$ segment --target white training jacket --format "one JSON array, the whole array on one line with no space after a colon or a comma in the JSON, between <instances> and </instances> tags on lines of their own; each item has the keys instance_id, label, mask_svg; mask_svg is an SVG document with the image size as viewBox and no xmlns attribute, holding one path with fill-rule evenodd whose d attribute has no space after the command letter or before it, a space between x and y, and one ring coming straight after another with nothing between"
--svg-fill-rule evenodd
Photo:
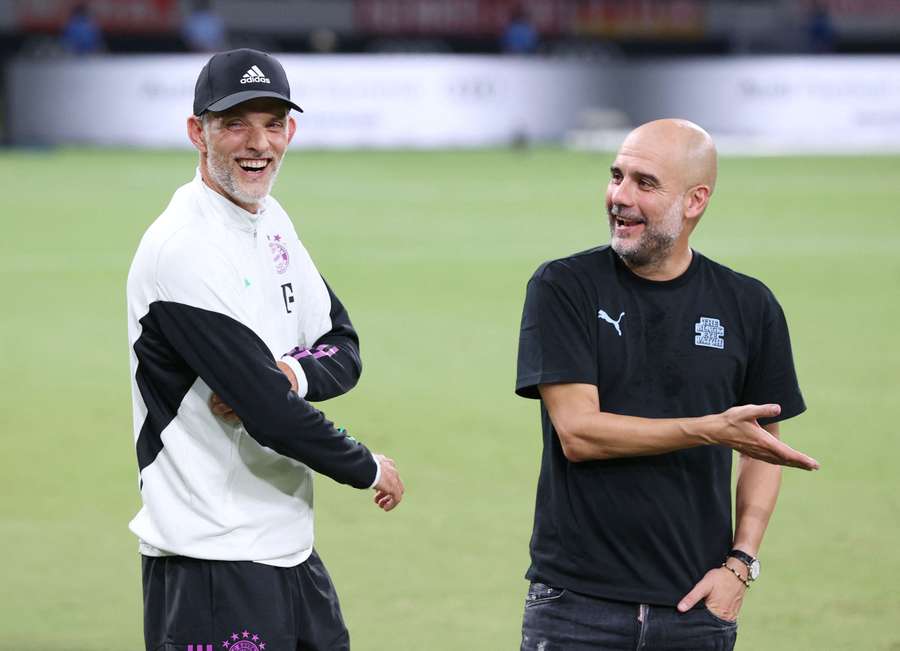
<instances>
[{"instance_id":1,"label":"white training jacket","mask_svg":"<svg viewBox=\"0 0 900 651\"><path fill-rule=\"evenodd\" d=\"M140 538L142 554L154 556L174 554L205 559L255 561L286 568L308 558L313 548L313 470L360 489L377 484L380 468L368 449L334 425L310 403L343 394L355 385L361 372L358 339L345 309L319 274L282 207L270 196L257 215L247 212L205 185L198 172L193 181L178 189L166 209L144 234L128 274L127 293L135 440L143 505L129 527ZM242 423L234 426L214 416L208 404L214 392L237 413ZM290 365L298 378L299 390L296 394L275 362L280 358Z\"/></svg>"}]
</instances>

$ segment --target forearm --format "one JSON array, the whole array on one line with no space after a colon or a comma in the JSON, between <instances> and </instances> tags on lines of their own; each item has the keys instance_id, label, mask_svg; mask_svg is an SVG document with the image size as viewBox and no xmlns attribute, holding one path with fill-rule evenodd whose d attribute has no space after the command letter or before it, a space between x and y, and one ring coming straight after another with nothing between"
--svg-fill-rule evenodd
<instances>
[{"instance_id":1,"label":"forearm","mask_svg":"<svg viewBox=\"0 0 900 651\"><path fill-rule=\"evenodd\" d=\"M377 478L378 464L365 446L339 429L321 412L291 391L281 391L273 392L271 399L267 400L259 393L250 400L236 399L235 411L241 419L248 434L262 445L270 448L282 455L300 461L313 470L330 477L336 481L362 489L371 487Z\"/></svg>"},{"instance_id":2,"label":"forearm","mask_svg":"<svg viewBox=\"0 0 900 651\"><path fill-rule=\"evenodd\" d=\"M357 341L350 336L333 335L321 338L310 348L295 348L284 355L281 360L289 365L297 376L300 389L298 393L304 398L315 401L322 401L345 394L357 384L362 368Z\"/></svg>"},{"instance_id":3,"label":"forearm","mask_svg":"<svg viewBox=\"0 0 900 651\"><path fill-rule=\"evenodd\" d=\"M557 413L552 419L566 457L571 461L585 461L623 457L655 455L707 444L711 442L708 433L712 428L712 417L669 419L657 419L628 416L599 411L585 411L578 413Z\"/></svg>"},{"instance_id":4,"label":"forearm","mask_svg":"<svg viewBox=\"0 0 900 651\"><path fill-rule=\"evenodd\" d=\"M345 394L354 387L360 378L362 367L359 346L359 339L345 308L326 282L325 284L330 303L328 331L321 334L309 348L297 347L286 353L281 359L291 366L298 378L300 396L313 401L322 401Z\"/></svg>"},{"instance_id":5,"label":"forearm","mask_svg":"<svg viewBox=\"0 0 900 651\"><path fill-rule=\"evenodd\" d=\"M748 456L771 464L786 465L811 470L819 469L818 461L782 443L777 436L777 426L760 427L757 419L777 417L780 413L780 406L776 404L734 406L721 413L692 418L660 419L632 417L601 411L598 391L595 385L575 383L559 383L538 385L541 399L550 417L566 458L574 462L634 456L649 456L708 444L726 446ZM751 480L756 472L750 471Z\"/></svg>"},{"instance_id":6,"label":"forearm","mask_svg":"<svg viewBox=\"0 0 900 651\"><path fill-rule=\"evenodd\" d=\"M776 504L781 482L781 467L741 455L740 459L736 492L736 517L733 547L746 552L753 556L757 556L763 537ZM764 428L774 435L778 436L778 426L776 422Z\"/></svg>"},{"instance_id":7,"label":"forearm","mask_svg":"<svg viewBox=\"0 0 900 651\"><path fill-rule=\"evenodd\" d=\"M622 415L601 411L599 397L596 386L584 384L543 384L538 387L543 402L549 414L567 459L575 462L637 456L649 456L714 443L714 435L721 426L719 415L690 418L657 419Z\"/></svg>"}]
</instances>

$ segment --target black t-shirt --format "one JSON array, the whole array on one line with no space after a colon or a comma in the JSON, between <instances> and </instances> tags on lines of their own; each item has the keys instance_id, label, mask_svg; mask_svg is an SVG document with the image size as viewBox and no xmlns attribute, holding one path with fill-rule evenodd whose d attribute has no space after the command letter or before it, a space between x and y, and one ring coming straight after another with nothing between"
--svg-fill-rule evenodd
<instances>
[{"instance_id":1,"label":"black t-shirt","mask_svg":"<svg viewBox=\"0 0 900 651\"><path fill-rule=\"evenodd\" d=\"M649 281L633 274L608 245L543 264L529 281L521 325L516 392L523 397L539 398L538 384L581 383L597 385L602 411L651 418L693 417L721 412L735 405L777 403L783 408L779 417L761 423L790 418L806 410L795 373L785 316L771 292L759 281L733 271L694 252L688 271L671 281ZM704 446L657 455L573 463L566 459L544 403L540 403L544 445L537 494L528 578L604 598L674 606L708 570L721 565L732 543L730 479L732 451L722 446Z\"/></svg>"}]
</instances>

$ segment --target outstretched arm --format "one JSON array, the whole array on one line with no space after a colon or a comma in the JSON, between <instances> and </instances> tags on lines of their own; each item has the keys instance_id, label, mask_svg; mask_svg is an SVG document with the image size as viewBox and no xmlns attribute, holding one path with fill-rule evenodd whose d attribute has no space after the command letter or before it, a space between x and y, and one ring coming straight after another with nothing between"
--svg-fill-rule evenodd
<instances>
[{"instance_id":1,"label":"outstretched arm","mask_svg":"<svg viewBox=\"0 0 900 651\"><path fill-rule=\"evenodd\" d=\"M732 448L747 456L769 463L814 470L820 466L816 460L788 446L756 423L758 418L777 416L780 411L778 405L745 405L732 408L719 414L693 418L656 419L619 415L601 411L597 386L585 384L540 384L539 391L559 438L565 457L574 462L624 457L653 455L704 445L717 444Z\"/></svg>"}]
</instances>

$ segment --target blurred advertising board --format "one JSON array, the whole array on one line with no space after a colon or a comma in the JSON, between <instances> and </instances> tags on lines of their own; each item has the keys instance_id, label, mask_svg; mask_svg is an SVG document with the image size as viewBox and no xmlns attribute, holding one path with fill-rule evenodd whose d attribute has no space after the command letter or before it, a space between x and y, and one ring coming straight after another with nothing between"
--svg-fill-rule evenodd
<instances>
[{"instance_id":1,"label":"blurred advertising board","mask_svg":"<svg viewBox=\"0 0 900 651\"><path fill-rule=\"evenodd\" d=\"M326 148L421 148L493 146L525 142L562 142L570 130L584 127L584 115L605 110L621 112L632 125L660 117L684 117L698 122L724 143L739 145L728 149L778 153L900 151L900 57L747 57L621 62L614 65L519 57L430 55L340 56L280 55L292 85L292 96L306 111L297 115L298 131L294 146ZM56 60L17 60L7 68L7 138L15 145L91 144L117 146L186 147L185 120L190 112L196 75L208 57L201 55L159 55Z\"/></svg>"},{"instance_id":2,"label":"blurred advertising board","mask_svg":"<svg viewBox=\"0 0 900 651\"><path fill-rule=\"evenodd\" d=\"M583 107L604 103L601 93L613 83L608 73L582 64L546 60L469 56L322 56L278 55L289 75L293 97L305 111L298 115L297 147L462 147L506 144L513 141L559 141ZM72 143L164 147L189 146L185 133L185 120L191 109L195 78L208 57L201 55L157 55L40 61L18 60L7 71L9 138L16 144Z\"/></svg>"},{"instance_id":3,"label":"blurred advertising board","mask_svg":"<svg viewBox=\"0 0 900 651\"><path fill-rule=\"evenodd\" d=\"M88 6L93 17L104 31L124 33L133 33L168 32L177 29L180 24L181 16L179 0L92 0L88 2L76 0L21 0L15 4L16 23L20 29L26 31L49 31L56 32L62 29L75 7L81 5Z\"/></svg>"},{"instance_id":4,"label":"blurred advertising board","mask_svg":"<svg viewBox=\"0 0 900 651\"><path fill-rule=\"evenodd\" d=\"M649 1L625 3L606 0L589 0L579 3L572 31L581 34L616 39L659 38L668 39L689 38L702 38L706 36L706 15L707 3L694 0L673 0L669 2L657 2Z\"/></svg>"},{"instance_id":5,"label":"blurred advertising board","mask_svg":"<svg viewBox=\"0 0 900 651\"><path fill-rule=\"evenodd\" d=\"M771 153L900 151L900 56L814 56L714 58L673 61L649 61L630 64L628 73L631 83L626 105L629 116L636 124L665 114L689 117L715 134L722 134L745 149Z\"/></svg>"},{"instance_id":6,"label":"blurred advertising board","mask_svg":"<svg viewBox=\"0 0 900 651\"><path fill-rule=\"evenodd\" d=\"M514 0L354 0L354 15L356 28L361 32L376 35L488 36L501 34L514 9L524 5L528 10L530 19L541 33L556 34L563 30L575 5L564 0L549 0L541 2L521 3Z\"/></svg>"},{"instance_id":7,"label":"blurred advertising board","mask_svg":"<svg viewBox=\"0 0 900 651\"><path fill-rule=\"evenodd\" d=\"M529 19L544 35L579 34L618 38L644 38L703 37L705 33L705 19L707 3L703 0L674 0L663 2L656 0L544 0L537 1L505 0L354 0L355 25L359 31L376 35L487 36L500 34L516 9L525 9Z\"/></svg>"},{"instance_id":8,"label":"blurred advertising board","mask_svg":"<svg viewBox=\"0 0 900 651\"><path fill-rule=\"evenodd\" d=\"M891 36L900 37L900 0L803 0L808 10L818 9L827 12L836 30L843 35L848 36L876 38Z\"/></svg>"}]
</instances>

